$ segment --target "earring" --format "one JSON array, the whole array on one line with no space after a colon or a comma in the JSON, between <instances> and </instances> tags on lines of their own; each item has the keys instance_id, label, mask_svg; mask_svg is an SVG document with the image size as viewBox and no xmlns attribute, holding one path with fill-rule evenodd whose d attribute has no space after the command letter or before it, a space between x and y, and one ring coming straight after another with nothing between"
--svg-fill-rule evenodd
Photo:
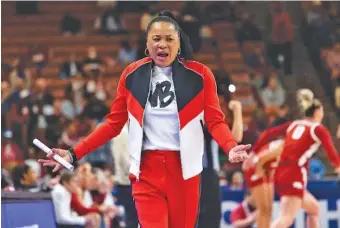
<instances>
[{"instance_id":1,"label":"earring","mask_svg":"<svg viewBox=\"0 0 340 228\"><path fill-rule=\"evenodd\" d=\"M181 52L181 49L179 48L177 55L180 56Z\"/></svg>"},{"instance_id":2,"label":"earring","mask_svg":"<svg viewBox=\"0 0 340 228\"><path fill-rule=\"evenodd\" d=\"M145 56L149 57L150 54L149 53L148 49L146 48L144 52Z\"/></svg>"}]
</instances>

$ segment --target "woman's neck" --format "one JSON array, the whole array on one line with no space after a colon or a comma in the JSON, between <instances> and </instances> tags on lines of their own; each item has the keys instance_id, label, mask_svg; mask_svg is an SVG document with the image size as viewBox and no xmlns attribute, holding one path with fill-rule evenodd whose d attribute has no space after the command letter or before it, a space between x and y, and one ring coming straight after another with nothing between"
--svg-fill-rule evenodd
<instances>
[{"instance_id":1,"label":"woman's neck","mask_svg":"<svg viewBox=\"0 0 340 228\"><path fill-rule=\"evenodd\" d=\"M306 117L303 119L307 120L311 122L319 123L322 122L313 117Z\"/></svg>"}]
</instances>

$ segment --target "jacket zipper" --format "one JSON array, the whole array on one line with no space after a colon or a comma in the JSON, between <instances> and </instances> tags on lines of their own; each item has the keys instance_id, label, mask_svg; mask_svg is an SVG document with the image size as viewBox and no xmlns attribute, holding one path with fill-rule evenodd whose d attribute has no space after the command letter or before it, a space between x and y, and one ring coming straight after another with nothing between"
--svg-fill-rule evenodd
<instances>
[{"instance_id":1,"label":"jacket zipper","mask_svg":"<svg viewBox=\"0 0 340 228\"><path fill-rule=\"evenodd\" d=\"M152 82L152 75L153 69L151 69L150 76L149 86L148 93L146 101L143 112L142 121L142 129L143 131L144 123L145 109L147 105L149 99L151 86ZM140 169L141 157L140 155L139 168L139 172L137 178L136 176L136 181L139 181L139 176L141 172ZM141 150L142 152L143 142L142 140Z\"/></svg>"},{"instance_id":2,"label":"jacket zipper","mask_svg":"<svg viewBox=\"0 0 340 228\"><path fill-rule=\"evenodd\" d=\"M174 87L174 93L176 102L177 110L178 125L179 129L178 127L179 134L179 138L180 152L179 150L180 156L180 160L182 172L183 173L182 155L181 148L180 130L181 129L180 122L179 114L178 109L177 101L177 97L175 88L175 84L173 79L173 75L171 75L172 82Z\"/></svg>"}]
</instances>

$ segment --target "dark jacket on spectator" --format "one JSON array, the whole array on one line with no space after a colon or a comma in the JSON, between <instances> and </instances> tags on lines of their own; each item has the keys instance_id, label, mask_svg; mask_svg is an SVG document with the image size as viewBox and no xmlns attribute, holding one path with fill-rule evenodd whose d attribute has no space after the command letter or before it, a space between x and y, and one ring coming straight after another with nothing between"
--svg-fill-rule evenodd
<instances>
[{"instance_id":1,"label":"dark jacket on spectator","mask_svg":"<svg viewBox=\"0 0 340 228\"><path fill-rule=\"evenodd\" d=\"M83 74L83 68L82 70L83 64L81 62L77 61L73 63L69 62L64 62L61 67L61 78L68 78L77 75L79 73ZM72 73L71 64L75 64L75 67L76 71Z\"/></svg>"}]
</instances>

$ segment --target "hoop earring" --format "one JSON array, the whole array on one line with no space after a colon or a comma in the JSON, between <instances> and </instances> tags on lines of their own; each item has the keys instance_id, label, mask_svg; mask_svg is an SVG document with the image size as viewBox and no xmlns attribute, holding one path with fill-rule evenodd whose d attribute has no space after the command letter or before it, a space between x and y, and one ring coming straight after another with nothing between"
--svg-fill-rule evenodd
<instances>
[{"instance_id":1,"label":"hoop earring","mask_svg":"<svg viewBox=\"0 0 340 228\"><path fill-rule=\"evenodd\" d=\"M180 56L181 52L181 49L179 48L177 55Z\"/></svg>"},{"instance_id":2,"label":"hoop earring","mask_svg":"<svg viewBox=\"0 0 340 228\"><path fill-rule=\"evenodd\" d=\"M150 54L149 53L148 49L146 48L144 52L145 56L149 57Z\"/></svg>"}]
</instances>

